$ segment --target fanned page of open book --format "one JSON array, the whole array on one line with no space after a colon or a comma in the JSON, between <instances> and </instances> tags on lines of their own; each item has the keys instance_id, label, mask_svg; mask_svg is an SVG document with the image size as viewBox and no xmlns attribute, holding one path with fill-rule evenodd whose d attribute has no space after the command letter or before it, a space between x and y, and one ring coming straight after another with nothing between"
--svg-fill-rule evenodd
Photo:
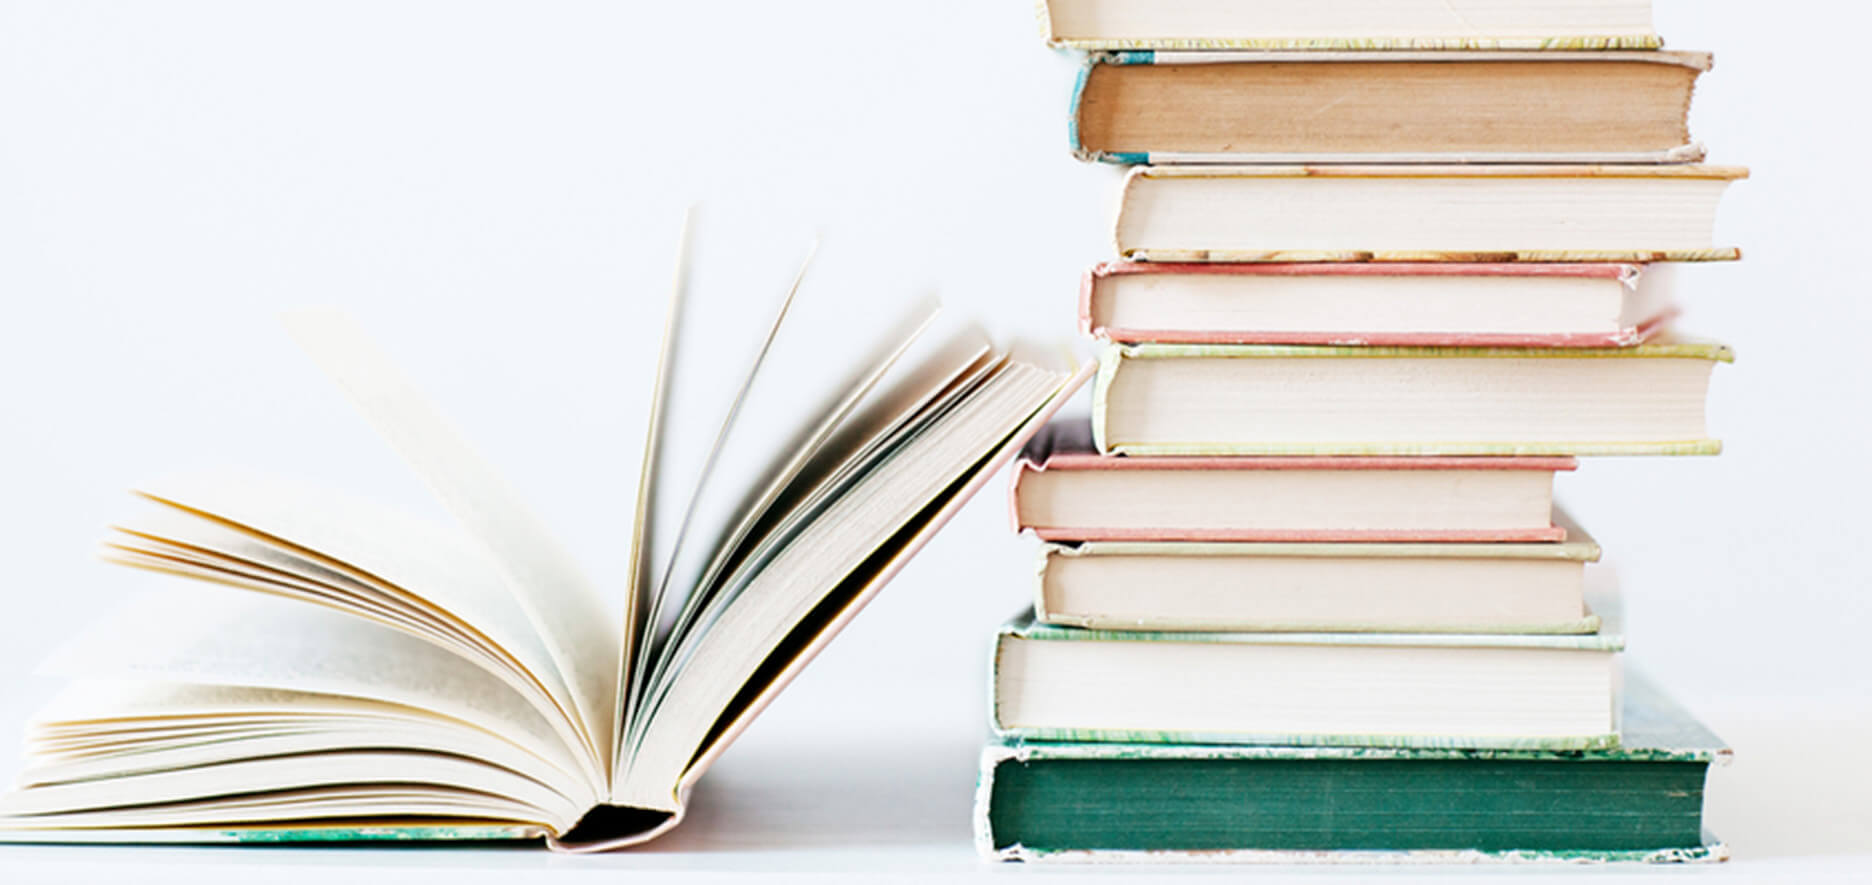
<instances>
[{"instance_id":1,"label":"fanned page of open book","mask_svg":"<svg viewBox=\"0 0 1872 885\"><path fill-rule=\"evenodd\" d=\"M838 300L867 286L833 285L826 294L800 269L768 311L751 310L747 291L698 297L685 250L667 311L631 533L631 586L617 611L509 488L356 325L328 311L295 316L292 334L431 489L456 524L434 525L347 495L268 477L227 473L168 478L139 487L146 509L120 522L103 544L108 561L221 586L170 587L92 628L50 665L77 681L31 725L21 787L0 799L0 841L237 841L545 837L556 849L589 850L639 843L677 824L694 780L811 657L1090 374L1068 357L998 350L978 329L941 322L931 301ZM744 367L724 384L723 357Z\"/></svg>"},{"instance_id":2,"label":"fanned page of open book","mask_svg":"<svg viewBox=\"0 0 1872 885\"><path fill-rule=\"evenodd\" d=\"M800 478L800 471L905 350L934 321L938 307L932 299L912 301L895 310L857 311L835 299L799 297L809 266L800 266L722 415L695 409L692 422L679 426L680 414L667 427L669 436L649 442L645 483L653 495L683 501L679 512L665 507L648 526L669 545L650 553L651 605L632 667L631 706L663 666L670 638L693 627L695 616L729 562L749 540L757 516L772 509L779 494ZM678 275L676 303L684 306L666 333L664 353L675 355L668 365L671 388L659 394L669 402L705 402L682 386L720 358L709 349L719 336L718 324L682 318L720 315L688 304L692 296L687 272ZM691 487L661 486L661 468L672 447L691 453L707 452ZM642 719L629 715L621 751ZM843 360L827 360L828 348L844 356Z\"/></svg>"}]
</instances>

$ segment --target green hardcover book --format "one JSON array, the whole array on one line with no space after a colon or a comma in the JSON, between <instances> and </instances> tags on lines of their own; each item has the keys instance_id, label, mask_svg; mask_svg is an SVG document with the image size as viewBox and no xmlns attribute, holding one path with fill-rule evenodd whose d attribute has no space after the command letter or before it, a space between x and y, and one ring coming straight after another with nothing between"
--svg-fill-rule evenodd
<instances>
[{"instance_id":1,"label":"green hardcover book","mask_svg":"<svg viewBox=\"0 0 1872 885\"><path fill-rule=\"evenodd\" d=\"M1029 740L1566 750L1604 749L1619 744L1617 655L1624 640L1615 630L1593 634L1366 633L1102 631L1037 623L1030 609L1002 627L993 651L992 723L999 736Z\"/></svg>"},{"instance_id":2,"label":"green hardcover book","mask_svg":"<svg viewBox=\"0 0 1872 885\"><path fill-rule=\"evenodd\" d=\"M1705 429L1705 401L1714 364L1734 360L1728 347L1666 338L1630 347L1584 348L1107 344L1094 390L1093 432L1100 454L1160 455L1547 455L1716 454L1721 446Z\"/></svg>"},{"instance_id":3,"label":"green hardcover book","mask_svg":"<svg viewBox=\"0 0 1872 885\"><path fill-rule=\"evenodd\" d=\"M978 845L983 855L998 860L1317 862L1693 862L1726 860L1727 848L1702 830L1702 800L1708 766L1729 761L1730 752L1715 735L1653 688L1634 679L1624 698L1625 739L1619 747L1584 751L1261 747L1091 743L996 743L984 752L974 820Z\"/></svg>"}]
</instances>

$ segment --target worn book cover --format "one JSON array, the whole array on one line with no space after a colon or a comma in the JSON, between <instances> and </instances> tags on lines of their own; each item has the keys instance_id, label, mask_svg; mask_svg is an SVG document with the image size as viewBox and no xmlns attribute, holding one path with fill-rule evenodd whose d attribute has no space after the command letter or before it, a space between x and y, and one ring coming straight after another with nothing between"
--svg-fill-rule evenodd
<instances>
[{"instance_id":1,"label":"worn book cover","mask_svg":"<svg viewBox=\"0 0 1872 885\"><path fill-rule=\"evenodd\" d=\"M1534 749L1361 748L998 741L983 752L974 816L977 847L993 860L1077 862L1454 863L1681 863L1725 860L1729 849L1703 829L1703 791L1709 766L1729 763L1731 752L1719 738L1648 682L1630 678L1623 703L1624 740L1616 747L1569 751Z\"/></svg>"}]
</instances>

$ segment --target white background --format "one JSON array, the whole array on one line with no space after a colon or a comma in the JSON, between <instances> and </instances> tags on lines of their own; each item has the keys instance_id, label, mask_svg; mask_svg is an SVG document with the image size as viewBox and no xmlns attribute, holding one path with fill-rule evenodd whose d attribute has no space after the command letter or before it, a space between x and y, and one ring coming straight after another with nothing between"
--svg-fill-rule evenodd
<instances>
[{"instance_id":1,"label":"white background","mask_svg":"<svg viewBox=\"0 0 1872 885\"><path fill-rule=\"evenodd\" d=\"M1078 272L1105 257L1118 172L1074 163L1066 153L1064 108L1074 63L1041 47L1028 0L741 3L0 2L0 691L0 758L15 759L20 724L54 684L28 675L37 661L99 608L162 579L97 565L91 550L139 477L228 462L307 476L413 508L433 508L398 462L286 341L275 314L294 305L339 304L368 324L605 584L619 584L643 387L634 350L653 345L680 211L700 199L718 222L708 249L749 253L714 265L764 313L812 230L825 232L825 283L882 303L933 290L1004 335L1069 337ZM1723 204L1719 242L1744 246L1744 262L1690 269L1686 328L1733 343L1740 358L1715 378L1712 423L1728 445L1721 458L1591 460L1561 483L1562 498L1601 541L1626 586L1631 658L1725 732L1741 760L1712 779L1711 818L1740 858L1710 875L1865 874L1872 844L1866 745L1872 742L1872 567L1865 553L1867 237L1863 68L1851 39L1872 25L1858 4L1658 1L1660 27L1674 48L1715 50L1719 63L1699 87L1693 126L1716 160L1754 167ZM653 851L587 860L500 853L0 849L0 865L37 878L124 876L160 857L186 876L364 878L427 870L457 878L535 868L618 877L632 870L984 874L965 841L975 751L984 735L985 646L990 629L1026 599L1033 543L1009 533L998 482L914 563L734 748L699 792L695 819ZM739 364L738 345L724 346L723 378Z\"/></svg>"}]
</instances>

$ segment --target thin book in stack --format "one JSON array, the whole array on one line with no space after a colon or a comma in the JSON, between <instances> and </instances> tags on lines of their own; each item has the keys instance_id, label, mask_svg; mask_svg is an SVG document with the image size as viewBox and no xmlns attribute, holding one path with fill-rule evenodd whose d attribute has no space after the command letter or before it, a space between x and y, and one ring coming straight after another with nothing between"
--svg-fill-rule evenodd
<instances>
[{"instance_id":1,"label":"thin book in stack","mask_svg":"<svg viewBox=\"0 0 1872 885\"><path fill-rule=\"evenodd\" d=\"M1729 751L1662 691L1624 668L1616 591L1597 542L1555 504L1554 483L1587 456L1717 454L1704 409L1715 368L1734 357L1726 347L1675 330L1681 299L1667 263L1739 258L1715 233L1717 201L1745 169L1707 164L1687 125L1690 97L1711 56L1661 50L1646 2L1374 2L1050 0L1045 15L1052 44L1091 51L1070 100L1070 148L1079 159L1129 165L1113 235L1117 259L1091 269L1079 286L1079 323L1101 349L1090 419L1056 421L1024 451L1012 483L1014 525L1041 540L1029 608L1000 628L993 646L992 742L983 755L975 825L983 855L999 860L1538 861L1698 861L1727 857L1701 826L1705 772Z\"/></svg>"}]
</instances>

